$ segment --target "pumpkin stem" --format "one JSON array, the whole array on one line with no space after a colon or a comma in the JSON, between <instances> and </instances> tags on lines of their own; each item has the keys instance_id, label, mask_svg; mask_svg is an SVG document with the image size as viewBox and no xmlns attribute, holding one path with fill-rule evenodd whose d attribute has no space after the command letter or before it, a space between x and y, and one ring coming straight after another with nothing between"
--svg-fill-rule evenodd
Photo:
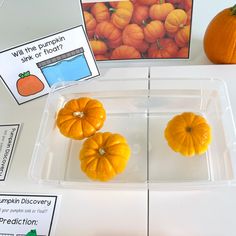
<instances>
[{"instance_id":1,"label":"pumpkin stem","mask_svg":"<svg viewBox=\"0 0 236 236\"><path fill-rule=\"evenodd\" d=\"M103 148L99 148L99 150L98 151L101 156L102 156L106 153L104 149Z\"/></svg>"},{"instance_id":2,"label":"pumpkin stem","mask_svg":"<svg viewBox=\"0 0 236 236\"><path fill-rule=\"evenodd\" d=\"M109 8L109 11L112 13L116 12L117 9L113 8Z\"/></svg>"},{"instance_id":3,"label":"pumpkin stem","mask_svg":"<svg viewBox=\"0 0 236 236\"><path fill-rule=\"evenodd\" d=\"M79 111L75 111L77 112L73 112L73 116L81 118L84 116L84 113Z\"/></svg>"},{"instance_id":4,"label":"pumpkin stem","mask_svg":"<svg viewBox=\"0 0 236 236\"><path fill-rule=\"evenodd\" d=\"M236 15L236 3L231 9L231 13L232 15Z\"/></svg>"},{"instance_id":5,"label":"pumpkin stem","mask_svg":"<svg viewBox=\"0 0 236 236\"><path fill-rule=\"evenodd\" d=\"M156 43L159 50L160 48L160 50L164 48L162 47L159 40L156 41Z\"/></svg>"},{"instance_id":6,"label":"pumpkin stem","mask_svg":"<svg viewBox=\"0 0 236 236\"><path fill-rule=\"evenodd\" d=\"M190 133L192 131L192 127L188 127L190 126L186 127L186 132Z\"/></svg>"}]
</instances>

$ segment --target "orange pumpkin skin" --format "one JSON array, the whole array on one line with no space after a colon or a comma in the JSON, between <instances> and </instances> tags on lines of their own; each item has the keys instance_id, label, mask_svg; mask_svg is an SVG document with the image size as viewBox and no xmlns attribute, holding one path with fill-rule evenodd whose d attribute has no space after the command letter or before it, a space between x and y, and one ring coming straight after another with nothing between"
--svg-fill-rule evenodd
<instances>
[{"instance_id":1,"label":"orange pumpkin skin","mask_svg":"<svg viewBox=\"0 0 236 236\"><path fill-rule=\"evenodd\" d=\"M158 39L162 38L165 34L165 30L164 25L161 21L157 20L154 20L152 21L144 27L143 31L144 33L145 40L150 43L153 43Z\"/></svg>"},{"instance_id":2,"label":"orange pumpkin skin","mask_svg":"<svg viewBox=\"0 0 236 236\"><path fill-rule=\"evenodd\" d=\"M188 58L189 56L189 48L187 47L183 47L182 49L181 47L177 54L177 58Z\"/></svg>"},{"instance_id":3,"label":"orange pumpkin skin","mask_svg":"<svg viewBox=\"0 0 236 236\"><path fill-rule=\"evenodd\" d=\"M144 41L137 47L136 48L137 50L142 53L145 53L149 47L149 44L145 41Z\"/></svg>"},{"instance_id":4,"label":"orange pumpkin skin","mask_svg":"<svg viewBox=\"0 0 236 236\"><path fill-rule=\"evenodd\" d=\"M134 47L125 45L121 45L121 46L113 50L111 57L111 59L137 59L141 58L141 56L140 52L136 49Z\"/></svg>"},{"instance_id":5,"label":"orange pumpkin skin","mask_svg":"<svg viewBox=\"0 0 236 236\"><path fill-rule=\"evenodd\" d=\"M82 97L78 99L73 99L67 102L64 106L58 113L56 122L57 126L62 134L67 137L74 139L80 140L84 138L92 135L103 126L104 122L106 118L106 113L103 107L102 103L97 100L86 97Z\"/></svg>"},{"instance_id":6,"label":"orange pumpkin skin","mask_svg":"<svg viewBox=\"0 0 236 236\"><path fill-rule=\"evenodd\" d=\"M134 7L134 9L132 17L131 22L139 25L143 24L148 18L149 16L149 10L148 6L144 5L135 4Z\"/></svg>"},{"instance_id":7,"label":"orange pumpkin skin","mask_svg":"<svg viewBox=\"0 0 236 236\"><path fill-rule=\"evenodd\" d=\"M137 0L136 2L140 4L147 5L152 5L156 3L158 1L156 0Z\"/></svg>"},{"instance_id":8,"label":"orange pumpkin skin","mask_svg":"<svg viewBox=\"0 0 236 236\"><path fill-rule=\"evenodd\" d=\"M95 55L99 55L104 54L106 53L108 49L106 44L102 41L98 40L91 40L89 41L94 54Z\"/></svg>"},{"instance_id":9,"label":"orange pumpkin skin","mask_svg":"<svg viewBox=\"0 0 236 236\"><path fill-rule=\"evenodd\" d=\"M115 48L121 45L122 43L122 38L121 31L112 24L112 23L104 21L104 22L99 23L96 28L95 33L98 38L106 42L107 46L110 48Z\"/></svg>"},{"instance_id":10,"label":"orange pumpkin skin","mask_svg":"<svg viewBox=\"0 0 236 236\"><path fill-rule=\"evenodd\" d=\"M187 11L187 21L186 25L190 25L191 23L192 14L192 10L191 9Z\"/></svg>"},{"instance_id":11,"label":"orange pumpkin skin","mask_svg":"<svg viewBox=\"0 0 236 236\"><path fill-rule=\"evenodd\" d=\"M141 45L144 39L144 33L142 28L136 24L130 24L126 26L122 33L122 39L124 44L129 46L138 47Z\"/></svg>"},{"instance_id":12,"label":"orange pumpkin skin","mask_svg":"<svg viewBox=\"0 0 236 236\"><path fill-rule=\"evenodd\" d=\"M100 60L107 60L110 58L104 55L95 55L95 59L99 61Z\"/></svg>"},{"instance_id":13,"label":"orange pumpkin skin","mask_svg":"<svg viewBox=\"0 0 236 236\"><path fill-rule=\"evenodd\" d=\"M210 61L216 64L236 64L236 5L231 8L225 9L216 15L209 24L207 28L205 33L203 42L204 46L204 50L206 55Z\"/></svg>"},{"instance_id":14,"label":"orange pumpkin skin","mask_svg":"<svg viewBox=\"0 0 236 236\"><path fill-rule=\"evenodd\" d=\"M86 11L82 12L84 13L85 22L87 34L89 38L93 38L95 30L97 24L95 18L94 19L93 15Z\"/></svg>"},{"instance_id":15,"label":"orange pumpkin skin","mask_svg":"<svg viewBox=\"0 0 236 236\"><path fill-rule=\"evenodd\" d=\"M113 8L117 8L117 6L119 2L117 1L113 2L109 2L110 6Z\"/></svg>"},{"instance_id":16,"label":"orange pumpkin skin","mask_svg":"<svg viewBox=\"0 0 236 236\"><path fill-rule=\"evenodd\" d=\"M113 10L114 12L111 17L111 23L113 23L116 27L120 29L124 29L126 25L128 25L130 22L132 17L133 11L133 3L129 1L120 1L119 3L118 1L117 7Z\"/></svg>"},{"instance_id":17,"label":"orange pumpkin skin","mask_svg":"<svg viewBox=\"0 0 236 236\"><path fill-rule=\"evenodd\" d=\"M173 33L177 32L177 31L185 26L187 22L187 14L184 10L180 9L176 9L172 11L171 11L166 18L165 23L165 27L167 31L168 32Z\"/></svg>"},{"instance_id":18,"label":"orange pumpkin skin","mask_svg":"<svg viewBox=\"0 0 236 236\"><path fill-rule=\"evenodd\" d=\"M188 26L190 25L186 26L178 31L175 36L175 39L176 43L179 47L183 47L188 46L190 38L190 26Z\"/></svg>"},{"instance_id":19,"label":"orange pumpkin skin","mask_svg":"<svg viewBox=\"0 0 236 236\"><path fill-rule=\"evenodd\" d=\"M91 11L91 12L95 18L97 22L108 21L110 20L110 15L109 10L104 3L100 2L99 2L97 3L96 3L92 6Z\"/></svg>"},{"instance_id":20,"label":"orange pumpkin skin","mask_svg":"<svg viewBox=\"0 0 236 236\"><path fill-rule=\"evenodd\" d=\"M148 57L151 58L171 58L176 57L178 50L178 48L174 40L167 38L162 38L164 39L157 40L157 42L152 44L148 50Z\"/></svg>"},{"instance_id":21,"label":"orange pumpkin skin","mask_svg":"<svg viewBox=\"0 0 236 236\"><path fill-rule=\"evenodd\" d=\"M174 10L174 8L173 4L169 3L165 3L161 4L155 4L150 7L149 14L151 18L151 19L155 20L159 20L164 21L169 13Z\"/></svg>"},{"instance_id":22,"label":"orange pumpkin skin","mask_svg":"<svg viewBox=\"0 0 236 236\"><path fill-rule=\"evenodd\" d=\"M108 181L114 178L118 174L122 173L125 169L127 164L130 157L131 152L128 144L126 140L122 135L118 134L114 134L107 132L103 133L99 132L94 135L86 140L83 144L79 157L81 162L81 169L90 179L95 180L104 181Z\"/></svg>"},{"instance_id":23,"label":"orange pumpkin skin","mask_svg":"<svg viewBox=\"0 0 236 236\"><path fill-rule=\"evenodd\" d=\"M187 157L191 157L195 155L199 155L204 153L207 151L208 147L211 142L211 129L206 120L201 116L195 114L191 112L185 112L172 118L168 123L166 128L164 134L169 146L176 152L178 152Z\"/></svg>"},{"instance_id":24,"label":"orange pumpkin skin","mask_svg":"<svg viewBox=\"0 0 236 236\"><path fill-rule=\"evenodd\" d=\"M82 3L82 6L83 10L87 11L95 4L93 3Z\"/></svg>"}]
</instances>

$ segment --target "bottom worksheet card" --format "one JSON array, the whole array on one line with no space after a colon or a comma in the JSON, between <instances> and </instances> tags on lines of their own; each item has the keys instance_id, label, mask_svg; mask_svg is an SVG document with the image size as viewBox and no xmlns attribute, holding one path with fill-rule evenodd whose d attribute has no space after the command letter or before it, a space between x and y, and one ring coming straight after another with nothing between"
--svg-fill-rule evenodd
<instances>
[{"instance_id":1,"label":"bottom worksheet card","mask_svg":"<svg viewBox=\"0 0 236 236\"><path fill-rule=\"evenodd\" d=\"M6 194L0 194L0 236L19 236L28 235L47 236L51 235L55 221L55 217L59 203L59 196L53 195L38 195Z\"/></svg>"}]
</instances>

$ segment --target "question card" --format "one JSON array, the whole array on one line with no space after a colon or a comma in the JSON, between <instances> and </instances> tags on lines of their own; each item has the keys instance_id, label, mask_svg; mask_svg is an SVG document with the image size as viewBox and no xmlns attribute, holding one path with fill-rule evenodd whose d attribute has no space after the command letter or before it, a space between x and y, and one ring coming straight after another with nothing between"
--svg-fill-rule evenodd
<instances>
[{"instance_id":1,"label":"question card","mask_svg":"<svg viewBox=\"0 0 236 236\"><path fill-rule=\"evenodd\" d=\"M89 79L99 75L99 71L83 27L84 26L78 26L31 42L0 52L0 76L6 86L14 97L18 104L21 104L47 94L54 83L62 81L71 81Z\"/></svg>"},{"instance_id":2,"label":"question card","mask_svg":"<svg viewBox=\"0 0 236 236\"><path fill-rule=\"evenodd\" d=\"M0 235L8 236L22 236L27 234L30 232L37 232L37 235L49 236L52 232L52 227L54 223L54 219L57 205L58 201L58 196L48 195L32 195L4 194L0 194Z\"/></svg>"}]
</instances>

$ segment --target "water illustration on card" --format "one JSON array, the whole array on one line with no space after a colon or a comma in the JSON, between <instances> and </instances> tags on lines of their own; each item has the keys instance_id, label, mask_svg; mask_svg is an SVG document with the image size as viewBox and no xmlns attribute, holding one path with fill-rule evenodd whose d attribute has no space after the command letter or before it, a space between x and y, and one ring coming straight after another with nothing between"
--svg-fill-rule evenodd
<instances>
[{"instance_id":1,"label":"water illustration on card","mask_svg":"<svg viewBox=\"0 0 236 236\"><path fill-rule=\"evenodd\" d=\"M73 81L89 79L98 76L99 74L98 68L83 27L84 26L79 26L66 30L31 42L0 52L0 64L2 65L0 71L0 77L19 105L47 94L50 90L52 85L58 82L65 81Z\"/></svg>"}]
</instances>

